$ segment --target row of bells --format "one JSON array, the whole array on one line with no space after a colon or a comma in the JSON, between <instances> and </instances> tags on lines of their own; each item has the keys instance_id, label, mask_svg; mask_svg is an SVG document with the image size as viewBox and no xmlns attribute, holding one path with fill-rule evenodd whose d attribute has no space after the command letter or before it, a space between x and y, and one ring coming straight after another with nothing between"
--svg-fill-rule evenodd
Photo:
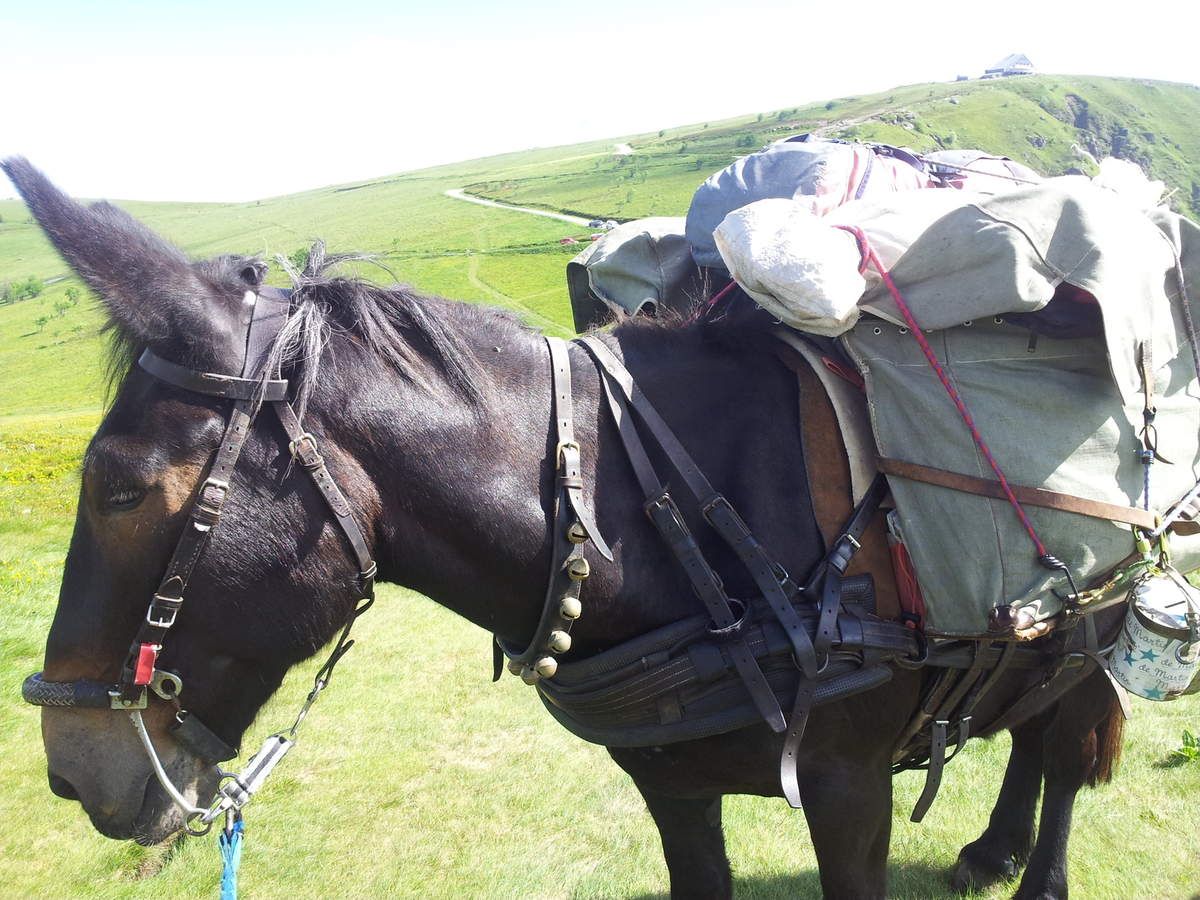
<instances>
[{"instance_id":1,"label":"row of bells","mask_svg":"<svg viewBox=\"0 0 1200 900\"><path fill-rule=\"evenodd\" d=\"M566 653L572 645L571 635L564 628L550 631L546 644L547 654L536 659L531 666L511 659L507 667L512 674L519 675L525 684L533 685L541 678L552 678L557 672L558 662L552 654ZM562 598L559 611L560 615L567 625L579 618L582 612L582 603L577 597L568 595ZM580 556L568 560L567 572L572 581L581 583L591 574L588 560ZM574 544L581 544L589 538L581 523L575 522L568 527L567 538Z\"/></svg>"}]
</instances>

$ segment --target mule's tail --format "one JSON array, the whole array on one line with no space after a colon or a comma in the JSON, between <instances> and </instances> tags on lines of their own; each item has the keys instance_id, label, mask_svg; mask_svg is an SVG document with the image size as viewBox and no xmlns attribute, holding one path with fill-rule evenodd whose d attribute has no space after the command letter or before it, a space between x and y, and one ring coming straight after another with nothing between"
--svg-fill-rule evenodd
<instances>
[{"instance_id":1,"label":"mule's tail","mask_svg":"<svg viewBox=\"0 0 1200 900\"><path fill-rule=\"evenodd\" d=\"M1125 720L1120 702L1114 691L1109 694L1109 707L1105 716L1096 727L1093 733L1096 751L1095 760L1086 782L1091 787L1110 782L1115 772L1120 759Z\"/></svg>"}]
</instances>

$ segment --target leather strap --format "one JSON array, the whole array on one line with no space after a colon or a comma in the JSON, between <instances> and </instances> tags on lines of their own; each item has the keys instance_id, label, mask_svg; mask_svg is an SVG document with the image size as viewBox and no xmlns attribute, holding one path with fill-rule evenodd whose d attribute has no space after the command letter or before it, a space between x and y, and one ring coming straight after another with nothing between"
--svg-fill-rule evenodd
<instances>
[{"instance_id":1,"label":"leather strap","mask_svg":"<svg viewBox=\"0 0 1200 900\"><path fill-rule=\"evenodd\" d=\"M574 437L572 387L569 355L566 342L556 337L544 336L550 354L552 371L552 390L554 395L557 442L555 463L559 470L559 483L577 517L600 553L606 560L613 561L612 552L600 533L591 512L582 499L582 478L579 446Z\"/></svg>"},{"instance_id":2,"label":"leather strap","mask_svg":"<svg viewBox=\"0 0 1200 900\"><path fill-rule=\"evenodd\" d=\"M1090 517L1134 525L1147 530L1156 528L1156 515L1151 511L1112 504L1048 490L1009 484L1016 498L1022 504L1074 513ZM880 471L888 475L925 483L958 491L1002 500L1006 499L1001 485L996 481L881 456L877 462Z\"/></svg>"},{"instance_id":3,"label":"leather strap","mask_svg":"<svg viewBox=\"0 0 1200 900\"><path fill-rule=\"evenodd\" d=\"M159 357L153 350L146 348L138 359L138 366L160 380L179 388L193 392L215 397L247 401L258 397L260 389L263 401L278 401L286 399L288 388L288 381L280 379L265 380L202 372L182 366Z\"/></svg>"},{"instance_id":4,"label":"leather strap","mask_svg":"<svg viewBox=\"0 0 1200 900\"><path fill-rule=\"evenodd\" d=\"M646 513L683 569L694 591L707 609L716 633L723 633L729 637L727 649L760 714L775 732L783 731L786 725L782 711L761 670L740 634L746 614L735 615L720 579L708 564L673 500L660 481L637 432L623 397L612 390L612 381L602 373L601 381L610 410L636 477L647 499L645 506Z\"/></svg>"},{"instance_id":5,"label":"leather strap","mask_svg":"<svg viewBox=\"0 0 1200 900\"><path fill-rule=\"evenodd\" d=\"M607 396L614 397L608 381L617 384L684 480L707 521L735 553L746 568L792 642L798 665L810 679L816 676L818 665L811 641L788 597L785 586L786 572L772 561L727 498L718 493L653 406L637 387L632 376L616 356L596 337L580 339L609 379L604 379ZM638 465L649 466L645 452L639 454ZM639 475L644 491L651 479ZM623 433L623 440L630 435L636 439L636 431Z\"/></svg>"},{"instance_id":6,"label":"leather strap","mask_svg":"<svg viewBox=\"0 0 1200 900\"><path fill-rule=\"evenodd\" d=\"M370 595L376 571L376 565L369 550L366 539L351 510L350 505L332 477L312 435L304 430L291 405L286 402L276 402L271 405L289 440L289 449L293 457L307 472L346 538L356 559L360 572L360 589L364 597Z\"/></svg>"},{"instance_id":7,"label":"leather strap","mask_svg":"<svg viewBox=\"0 0 1200 900\"><path fill-rule=\"evenodd\" d=\"M914 807L910 820L915 823L921 822L936 796L941 782L946 759L947 737L949 722L945 720L936 720L932 727L930 755L924 787Z\"/></svg>"},{"instance_id":8,"label":"leather strap","mask_svg":"<svg viewBox=\"0 0 1200 900\"><path fill-rule=\"evenodd\" d=\"M124 662L118 686L122 700L132 702L141 694L146 682L138 678L139 660L144 659L143 646L152 647L155 657L183 604L186 587L198 560L206 545L212 529L219 521L222 509L229 492L229 482L248 435L253 418L248 401L240 400L235 403L207 478L200 486L182 533L158 587L153 596Z\"/></svg>"},{"instance_id":9,"label":"leather strap","mask_svg":"<svg viewBox=\"0 0 1200 900\"><path fill-rule=\"evenodd\" d=\"M554 452L555 492L551 528L552 546L548 579L540 617L532 637L523 649L509 646L497 635L493 641L493 682L501 677L505 656L524 676L542 658L566 652L555 648L552 636L556 631L568 635L578 615L566 615L567 604L579 600L582 585L587 569L582 546L584 538L571 539L573 526L582 527L603 557L611 561L613 557L582 497L582 478L579 446L575 439L573 424L574 415L570 362L567 344L559 338L544 336L550 357L551 373L552 414L556 444Z\"/></svg>"}]
</instances>

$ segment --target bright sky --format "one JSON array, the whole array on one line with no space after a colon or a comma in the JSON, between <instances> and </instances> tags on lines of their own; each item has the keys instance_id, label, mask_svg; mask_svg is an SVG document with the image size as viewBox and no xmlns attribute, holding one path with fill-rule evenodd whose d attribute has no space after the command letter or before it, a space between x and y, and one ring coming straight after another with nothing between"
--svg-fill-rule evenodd
<instances>
[{"instance_id":1,"label":"bright sky","mask_svg":"<svg viewBox=\"0 0 1200 900\"><path fill-rule=\"evenodd\" d=\"M935 4L678 0L489 0L319 0L211 0L187 4L176 0L0 0L0 156L23 153L74 195L135 199L246 200L507 151L570 143L773 109L916 82L952 80L958 73L974 75L1011 52L1026 53L1041 71L1143 77L1200 84L1200 57L1192 45L1200 23L1200 5L1188 2L1125 4L1016 0ZM0 197L14 194L5 181Z\"/></svg>"}]
</instances>

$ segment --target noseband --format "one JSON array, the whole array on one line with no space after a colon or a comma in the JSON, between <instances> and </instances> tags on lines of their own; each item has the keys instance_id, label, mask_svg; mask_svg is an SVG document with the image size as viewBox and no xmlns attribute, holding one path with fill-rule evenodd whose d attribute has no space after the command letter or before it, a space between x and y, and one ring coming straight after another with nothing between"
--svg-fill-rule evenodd
<instances>
[{"instance_id":1,"label":"noseband","mask_svg":"<svg viewBox=\"0 0 1200 900\"><path fill-rule=\"evenodd\" d=\"M291 311L290 293L266 287L244 295L246 346L241 376L202 372L165 360L147 347L137 364L156 379L189 392L234 401L221 442L190 509L187 523L122 665L118 682L112 685L85 679L72 682L46 682L39 673L30 676L21 687L24 700L37 706L107 708L128 711L161 785L186 815L190 833L205 833L220 814L238 814L294 743L297 730L312 703L327 684L335 664L354 642L348 636L354 621L373 603L376 568L366 541L346 499L329 472L312 435L305 431L287 398L288 382L264 371L268 355ZM177 712L168 730L185 748L204 761L216 763L237 757L237 752L181 705L182 679L178 674L155 667L167 636L183 606L187 585L221 516L237 461L262 407L271 407L288 439L289 454L310 477L346 539L359 569L354 582L355 607L291 728L271 735L240 775L219 769L223 782L209 808L196 807L183 796L165 772L141 716L150 691L174 705Z\"/></svg>"}]
</instances>

